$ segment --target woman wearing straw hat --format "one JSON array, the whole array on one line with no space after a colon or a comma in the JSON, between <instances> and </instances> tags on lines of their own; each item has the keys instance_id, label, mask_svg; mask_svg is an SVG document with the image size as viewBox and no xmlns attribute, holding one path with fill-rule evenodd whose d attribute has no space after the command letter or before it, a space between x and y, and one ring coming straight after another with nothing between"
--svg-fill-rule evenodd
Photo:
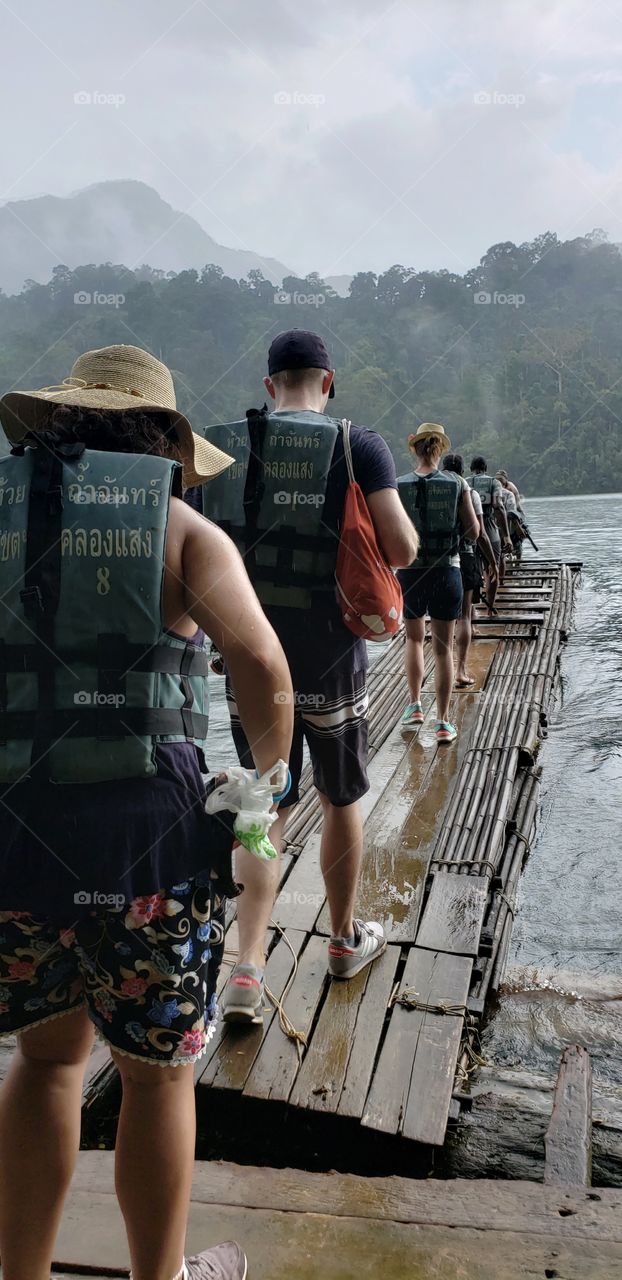
<instances>
[{"instance_id":1,"label":"woman wearing straw hat","mask_svg":"<svg viewBox=\"0 0 622 1280\"><path fill-rule=\"evenodd\" d=\"M411 700L402 717L402 728L412 732L424 719L421 697L424 669L425 616L428 612L431 620L431 639L435 662L436 719L436 736L439 743L449 743L457 737L457 731L449 719L449 708L454 679L453 648L455 624L461 614L463 590L460 569L459 545L461 532L467 537L477 539L479 529L466 483L455 473L438 471L440 457L451 448L451 442L441 425L424 422L407 440L415 464L413 472L398 478L398 490L403 503L419 534L421 544L417 560L409 568L397 572L404 595L404 611L406 631L406 668Z\"/></svg>"},{"instance_id":2,"label":"woman wearing straw hat","mask_svg":"<svg viewBox=\"0 0 622 1280\"><path fill-rule=\"evenodd\" d=\"M83 354L62 386L7 394L0 402L0 420L14 450L0 461L0 788L4 841L0 872L0 1034L18 1034L18 1046L0 1098L0 1251L5 1280L44 1280L50 1273L55 1238L79 1143L82 1083L95 1029L108 1044L124 1085L116 1148L116 1187L127 1230L134 1280L244 1280L247 1260L232 1242L184 1261L184 1245L195 1145L193 1067L214 1032L215 984L224 935L219 897L231 876L231 821L207 814L201 764L207 732L207 634L225 657L257 767L265 773L288 756L292 725L291 684L282 648L262 612L235 547L223 533L182 502L183 489L206 482L230 464L229 457L195 434L176 406L172 375L156 358L136 347L118 346Z\"/></svg>"}]
</instances>

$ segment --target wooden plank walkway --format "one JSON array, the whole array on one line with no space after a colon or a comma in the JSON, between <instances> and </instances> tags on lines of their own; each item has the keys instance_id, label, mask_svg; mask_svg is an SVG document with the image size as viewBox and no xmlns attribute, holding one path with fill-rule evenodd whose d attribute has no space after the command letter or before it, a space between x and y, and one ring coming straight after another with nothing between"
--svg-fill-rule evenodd
<instances>
[{"instance_id":1,"label":"wooden plank walkway","mask_svg":"<svg viewBox=\"0 0 622 1280\"><path fill-rule=\"evenodd\" d=\"M512 1182L411 1180L397 1177L365 1178L335 1173L315 1174L293 1169L267 1169L223 1163L196 1164L188 1234L189 1255L228 1238L236 1238L248 1252L251 1280L377 1280L378 1275L402 1280L531 1280L535 1277L562 1277L567 1280L616 1280L622 1273L622 1195L619 1191ZM112 1153L81 1153L57 1243L54 1275L90 1276L99 1279L128 1276L128 1258L121 1216L114 1195Z\"/></svg>"},{"instance_id":2,"label":"wooden plank walkway","mask_svg":"<svg viewBox=\"0 0 622 1280\"><path fill-rule=\"evenodd\" d=\"M383 922L390 945L380 963L351 983L331 983L326 972L326 935L331 931L319 865L321 816L311 790L307 790L288 833L291 860L285 868L273 920L292 942L299 966L285 1005L292 1023L307 1039L302 1053L285 1037L276 1018L269 1013L263 1029L221 1029L196 1077L199 1104L204 1089L226 1089L267 1108L275 1102L333 1118L336 1144L342 1117L359 1121L363 1130L375 1130L432 1146L443 1144L448 1120L459 1111L459 1096L470 1067L469 1045L489 992L498 988L510 935L512 902L537 813L538 776L534 762L555 680L560 644L570 625L574 577L567 565L531 562L509 577L498 598L503 638L476 640L472 649L473 688L455 693L451 714L459 729L459 740L449 748L436 744L429 654L424 695L425 722L417 734L405 736L396 722L406 699L402 639L390 643L371 674L371 789L363 801L365 856L359 903L362 916ZM282 991L294 962L277 930L267 972L270 986ZM532 627L529 640L523 635L525 621Z\"/></svg>"}]
</instances>

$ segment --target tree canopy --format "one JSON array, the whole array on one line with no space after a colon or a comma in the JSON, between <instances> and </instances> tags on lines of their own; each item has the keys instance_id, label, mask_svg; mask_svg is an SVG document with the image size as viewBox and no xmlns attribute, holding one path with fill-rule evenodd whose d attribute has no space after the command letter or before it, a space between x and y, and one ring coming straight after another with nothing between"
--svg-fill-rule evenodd
<instances>
[{"instance_id":1,"label":"tree canopy","mask_svg":"<svg viewBox=\"0 0 622 1280\"><path fill-rule=\"evenodd\" d=\"M244 281L231 280L215 265L174 274L143 267L131 270L122 265L57 266L48 284L27 283L20 295L0 297L0 393L61 382L80 352L118 342L145 346L174 370L179 406L196 426L242 417L246 409L263 401L267 346L278 331L294 327L314 329L324 337L336 368L337 397L331 410L377 430L389 441L399 471L408 467L407 436L422 420L442 423L468 466L472 453L484 453L492 470L503 465L528 495L622 490L622 254L597 231L565 243L549 232L518 246L508 241L491 247L477 266L462 276L445 270L422 272L396 264L380 275L364 271L353 277L348 298L341 298L314 273L302 279L287 277L279 290L254 269Z\"/></svg>"}]
</instances>

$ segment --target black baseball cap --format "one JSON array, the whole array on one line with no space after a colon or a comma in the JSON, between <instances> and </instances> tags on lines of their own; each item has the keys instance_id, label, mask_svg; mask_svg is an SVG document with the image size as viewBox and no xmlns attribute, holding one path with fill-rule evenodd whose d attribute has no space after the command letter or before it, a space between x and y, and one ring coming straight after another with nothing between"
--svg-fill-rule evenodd
<instances>
[{"instance_id":1,"label":"black baseball cap","mask_svg":"<svg viewBox=\"0 0 622 1280\"><path fill-rule=\"evenodd\" d=\"M268 354L268 376L291 369L320 368L329 371L334 368L324 342L320 336L310 331L294 329L277 335L270 346ZM335 398L334 381L330 387L329 398Z\"/></svg>"}]
</instances>

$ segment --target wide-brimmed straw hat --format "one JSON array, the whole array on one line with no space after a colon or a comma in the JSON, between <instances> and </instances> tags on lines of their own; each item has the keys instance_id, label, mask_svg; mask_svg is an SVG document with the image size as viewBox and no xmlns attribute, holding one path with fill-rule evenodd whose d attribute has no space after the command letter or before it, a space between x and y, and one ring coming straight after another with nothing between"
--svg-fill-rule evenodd
<instances>
[{"instance_id":1,"label":"wide-brimmed straw hat","mask_svg":"<svg viewBox=\"0 0 622 1280\"><path fill-rule=\"evenodd\" d=\"M193 432L189 420L177 409L172 375L166 366L147 351L130 345L117 345L87 352L76 360L69 376L62 384L29 391L9 392L0 401L0 421L10 442L17 445L28 432L39 432L49 427L55 407L62 405L107 410L165 414L175 430L182 453L184 488L202 484L221 473L235 460Z\"/></svg>"},{"instance_id":2,"label":"wide-brimmed straw hat","mask_svg":"<svg viewBox=\"0 0 622 1280\"><path fill-rule=\"evenodd\" d=\"M439 436L442 441L442 448L443 454L451 449L451 441L442 425L431 423L423 423L418 428L416 432L408 436L408 446L414 449L417 443L433 435Z\"/></svg>"}]
</instances>

